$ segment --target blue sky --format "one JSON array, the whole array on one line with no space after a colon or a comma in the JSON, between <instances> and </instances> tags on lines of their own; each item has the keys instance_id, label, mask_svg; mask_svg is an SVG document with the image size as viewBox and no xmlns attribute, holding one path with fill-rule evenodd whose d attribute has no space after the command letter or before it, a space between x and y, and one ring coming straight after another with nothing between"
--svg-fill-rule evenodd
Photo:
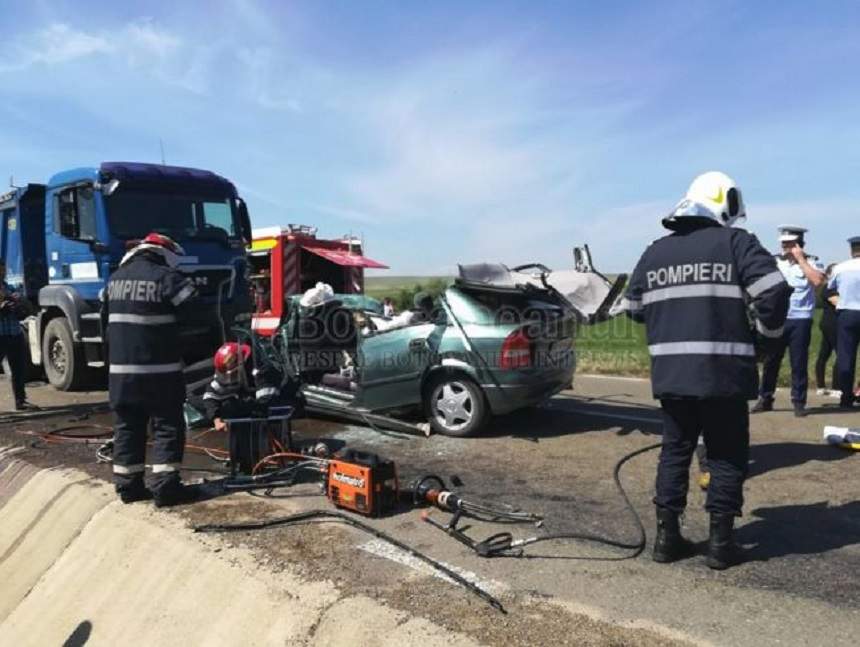
<instances>
[{"instance_id":1,"label":"blue sky","mask_svg":"<svg viewBox=\"0 0 860 647\"><path fill-rule=\"evenodd\" d=\"M512 264L536 260L553 267L568 266L573 244L590 242L598 267L607 271L629 270L647 243L663 234L659 222L698 172L719 169L737 177L750 210L748 227L774 248L777 223L788 222L810 227L808 250L830 261L847 256L845 238L860 231L860 2L432 2L170 2L124 3L0 0L0 176L14 175L16 182L43 181L56 170L108 160L159 161L162 138L168 163L208 168L233 179L248 202L255 227L295 221L319 226L320 235L364 234L368 254L390 264L395 274L450 273L457 262L500 261Z\"/></svg>"}]
</instances>

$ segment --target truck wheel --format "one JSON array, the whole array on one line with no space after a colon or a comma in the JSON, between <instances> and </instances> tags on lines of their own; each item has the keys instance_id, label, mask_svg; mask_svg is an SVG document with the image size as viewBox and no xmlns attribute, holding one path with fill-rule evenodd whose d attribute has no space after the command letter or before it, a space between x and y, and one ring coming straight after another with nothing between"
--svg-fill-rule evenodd
<instances>
[{"instance_id":1,"label":"truck wheel","mask_svg":"<svg viewBox=\"0 0 860 647\"><path fill-rule=\"evenodd\" d=\"M82 347L74 345L71 328L67 319L63 317L58 317L48 322L42 341L42 349L43 363L48 381L57 389L63 391L79 390L83 388L89 376Z\"/></svg>"},{"instance_id":2,"label":"truck wheel","mask_svg":"<svg viewBox=\"0 0 860 647\"><path fill-rule=\"evenodd\" d=\"M434 380L425 391L425 399L424 403L425 413L434 430L439 433L450 436L463 437L474 435L483 427L489 416L489 410L483 392L472 380L458 375L444 375Z\"/></svg>"}]
</instances>

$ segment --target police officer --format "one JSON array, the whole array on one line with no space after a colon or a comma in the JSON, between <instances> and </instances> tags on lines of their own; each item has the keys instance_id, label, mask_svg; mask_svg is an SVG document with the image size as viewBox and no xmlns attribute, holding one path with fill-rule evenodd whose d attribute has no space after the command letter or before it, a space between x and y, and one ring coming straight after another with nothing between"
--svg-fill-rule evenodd
<instances>
[{"instance_id":1,"label":"police officer","mask_svg":"<svg viewBox=\"0 0 860 647\"><path fill-rule=\"evenodd\" d=\"M826 282L823 265L816 259L807 255L804 251L805 244L804 235L808 229L791 225L781 225L779 229L782 253L776 263L792 290L788 315L782 336L772 339L766 338L761 387L758 401L752 409L753 413L771 411L780 367L787 347L791 365L791 398L796 418L807 415L806 407L808 380L808 356L816 298L816 289Z\"/></svg>"},{"instance_id":2,"label":"police officer","mask_svg":"<svg viewBox=\"0 0 860 647\"><path fill-rule=\"evenodd\" d=\"M837 310L837 372L841 393L840 406L845 409L852 409L854 402L853 387L855 374L857 350L860 343L860 235L848 239L851 249L852 259L839 264L834 268L832 276L828 284L828 288L836 291L838 295Z\"/></svg>"},{"instance_id":3,"label":"police officer","mask_svg":"<svg viewBox=\"0 0 860 647\"><path fill-rule=\"evenodd\" d=\"M170 505L188 500L190 492L181 485L179 471L184 449L184 422L182 406L185 398L177 320L181 310L196 293L193 283L176 269L184 250L167 236L152 232L122 259L120 266L111 276L104 295L104 312L107 316L109 352L109 383L110 403L115 415L113 466L115 487L124 504L154 497L157 506ZM143 484L147 435L147 427L151 422L153 442L151 494Z\"/></svg>"},{"instance_id":4,"label":"police officer","mask_svg":"<svg viewBox=\"0 0 860 647\"><path fill-rule=\"evenodd\" d=\"M749 424L747 401L756 397L757 387L754 340L747 313L747 299L755 313L757 330L772 337L781 333L788 307L789 288L774 259L748 231L731 227L746 215L740 190L732 179L721 172L709 172L697 177L671 214L661 221L672 233L650 244L632 274L627 296L630 317L645 323L651 363L653 397L660 399L664 429L656 483L657 535L652 556L656 562L671 562L692 553L692 545L680 534L679 517L686 505L691 460L700 434L704 436L710 480L705 507L711 515L707 565L722 570L739 560L733 540L734 517L741 514L749 448Z\"/></svg>"}]
</instances>

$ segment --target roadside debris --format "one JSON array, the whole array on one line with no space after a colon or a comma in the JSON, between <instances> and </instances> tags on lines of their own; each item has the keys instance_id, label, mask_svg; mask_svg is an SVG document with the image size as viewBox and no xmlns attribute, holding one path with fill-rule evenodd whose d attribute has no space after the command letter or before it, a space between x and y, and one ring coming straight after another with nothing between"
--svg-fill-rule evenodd
<instances>
[{"instance_id":1,"label":"roadside debris","mask_svg":"<svg viewBox=\"0 0 860 647\"><path fill-rule=\"evenodd\" d=\"M860 428L853 428L830 426L825 426L823 430L823 438L826 443L850 450L856 451L860 451Z\"/></svg>"}]
</instances>

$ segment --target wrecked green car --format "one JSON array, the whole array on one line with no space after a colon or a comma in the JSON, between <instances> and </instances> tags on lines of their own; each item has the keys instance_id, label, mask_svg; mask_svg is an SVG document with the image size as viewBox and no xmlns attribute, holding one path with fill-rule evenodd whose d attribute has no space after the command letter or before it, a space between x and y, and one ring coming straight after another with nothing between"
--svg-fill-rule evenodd
<instances>
[{"instance_id":1,"label":"wrecked green car","mask_svg":"<svg viewBox=\"0 0 860 647\"><path fill-rule=\"evenodd\" d=\"M451 436L469 436L478 433L491 417L541 403L571 385L576 365L574 343L577 325L607 318L627 279L623 275L612 281L593 270L587 248L575 251L576 269L554 272L538 264L510 269L500 264L463 265L452 285L422 311L400 315L397 322L380 316L376 308L364 311L360 302L346 303L336 299L315 308L304 308L293 302L288 320L273 339L281 354L289 358L290 371L301 380L307 411L372 422L372 414L418 412L435 432Z\"/></svg>"}]
</instances>

